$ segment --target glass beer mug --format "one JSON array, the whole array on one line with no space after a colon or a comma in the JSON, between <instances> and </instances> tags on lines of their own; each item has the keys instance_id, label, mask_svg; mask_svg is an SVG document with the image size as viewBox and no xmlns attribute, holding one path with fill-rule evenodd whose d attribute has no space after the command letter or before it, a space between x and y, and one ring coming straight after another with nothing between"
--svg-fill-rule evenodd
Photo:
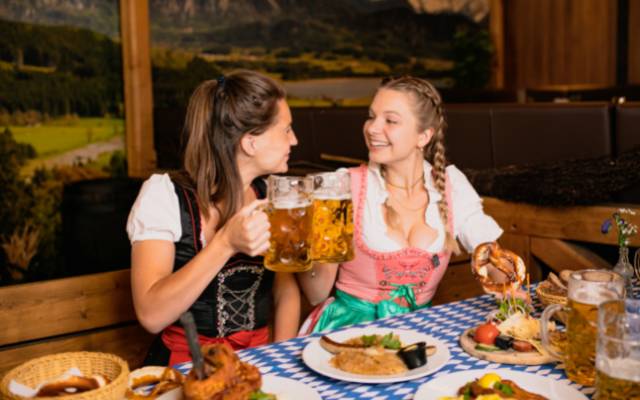
<instances>
[{"instance_id":1,"label":"glass beer mug","mask_svg":"<svg viewBox=\"0 0 640 400\"><path fill-rule=\"evenodd\" d=\"M640 399L640 300L625 299L603 302L599 307L598 316L598 334L596 356L596 399L601 400L617 400Z\"/></svg>"},{"instance_id":2,"label":"glass beer mug","mask_svg":"<svg viewBox=\"0 0 640 400\"><path fill-rule=\"evenodd\" d=\"M337 263L351 260L354 256L353 245L353 208L351 196L351 189L350 176L348 170L339 170L337 171L310 175L314 183L313 220L311 242L311 257L314 262Z\"/></svg>"},{"instance_id":3,"label":"glass beer mug","mask_svg":"<svg viewBox=\"0 0 640 400\"><path fill-rule=\"evenodd\" d=\"M271 227L270 247L264 258L265 267L273 271L288 272L302 272L311 269L310 244L310 237L312 221L312 204L313 182L310 178L272 175L268 177L267 192L269 203L267 210Z\"/></svg>"},{"instance_id":4,"label":"glass beer mug","mask_svg":"<svg viewBox=\"0 0 640 400\"><path fill-rule=\"evenodd\" d=\"M624 279L616 273L606 270L579 270L570 274L568 285L568 301L566 306L557 304L549 306L545 309L541 317L542 328L541 326L542 343L545 349L553 356L563 360L565 365L565 371L569 379L582 385L593 386L595 379L595 362L598 306L604 301L622 299L624 295ZM555 348L550 345L549 332L549 320L553 314L561 310L567 312L566 327L567 340L562 353L558 353Z\"/></svg>"}]
</instances>

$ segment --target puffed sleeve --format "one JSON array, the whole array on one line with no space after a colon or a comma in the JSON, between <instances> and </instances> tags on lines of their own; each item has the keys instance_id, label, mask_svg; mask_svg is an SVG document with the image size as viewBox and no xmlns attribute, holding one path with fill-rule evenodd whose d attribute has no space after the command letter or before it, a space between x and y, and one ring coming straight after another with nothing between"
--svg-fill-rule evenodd
<instances>
[{"instance_id":1,"label":"puffed sleeve","mask_svg":"<svg viewBox=\"0 0 640 400\"><path fill-rule=\"evenodd\" d=\"M172 181L167 174L154 174L144 182L128 217L126 229L131 243L142 240L166 240L174 242L178 242L182 234L180 221L179 204Z\"/></svg>"},{"instance_id":2,"label":"puffed sleeve","mask_svg":"<svg viewBox=\"0 0 640 400\"><path fill-rule=\"evenodd\" d=\"M481 199L464 174L454 166L452 165L447 167L447 171L451 186L452 194L454 225L454 231L457 237L460 242L468 252L472 252L475 247L480 244L485 242L497 240L501 235L503 231L493 218L484 213Z\"/></svg>"}]
</instances>

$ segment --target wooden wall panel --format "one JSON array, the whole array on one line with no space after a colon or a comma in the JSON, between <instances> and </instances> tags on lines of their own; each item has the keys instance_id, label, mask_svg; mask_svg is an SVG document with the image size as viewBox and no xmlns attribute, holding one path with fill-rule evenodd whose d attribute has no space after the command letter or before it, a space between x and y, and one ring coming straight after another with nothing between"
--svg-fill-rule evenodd
<instances>
[{"instance_id":1,"label":"wooden wall panel","mask_svg":"<svg viewBox=\"0 0 640 400\"><path fill-rule=\"evenodd\" d=\"M10 286L0 289L0 321L4 321L0 333L0 346L53 336L135 321L136 317L133 309L130 285L130 270L123 270L76 277Z\"/></svg>"},{"instance_id":2,"label":"wooden wall panel","mask_svg":"<svg viewBox=\"0 0 640 400\"><path fill-rule=\"evenodd\" d=\"M628 43L628 55L629 59L628 66L628 82L634 84L640 84L640 0L629 0L629 20L628 24L629 28Z\"/></svg>"},{"instance_id":3,"label":"wooden wall panel","mask_svg":"<svg viewBox=\"0 0 640 400\"><path fill-rule=\"evenodd\" d=\"M0 348L0 377L14 367L34 358L63 352L88 351L93 351L111 353L119 356L127 361L131 370L141 366L151 343L153 336L148 333L139 325L131 325L122 327L110 328L86 334L67 336L53 339L49 339L7 348Z\"/></svg>"},{"instance_id":4,"label":"wooden wall panel","mask_svg":"<svg viewBox=\"0 0 640 400\"><path fill-rule=\"evenodd\" d=\"M506 26L505 30L506 40L505 48L506 81L507 87L520 88L537 88L554 85L580 85L609 86L615 84L616 72L616 60L617 0L510 0L505 3Z\"/></svg>"}]
</instances>

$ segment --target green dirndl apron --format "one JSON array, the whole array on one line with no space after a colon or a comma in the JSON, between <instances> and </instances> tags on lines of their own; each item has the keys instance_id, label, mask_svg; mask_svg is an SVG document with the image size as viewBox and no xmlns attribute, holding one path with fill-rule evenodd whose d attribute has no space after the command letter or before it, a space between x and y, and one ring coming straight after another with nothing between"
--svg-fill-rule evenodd
<instances>
[{"instance_id":1,"label":"green dirndl apron","mask_svg":"<svg viewBox=\"0 0 640 400\"><path fill-rule=\"evenodd\" d=\"M313 329L313 333L328 330L332 330L346 326L359 323L373 321L382 318L402 314L431 306L431 301L421 305L416 304L415 296L412 288L413 284L394 285L397 288L390 292L390 298L376 303L363 300L339 290L336 291L335 298L324 310ZM393 300L397 298L403 298L407 301L408 307L400 305Z\"/></svg>"}]
</instances>

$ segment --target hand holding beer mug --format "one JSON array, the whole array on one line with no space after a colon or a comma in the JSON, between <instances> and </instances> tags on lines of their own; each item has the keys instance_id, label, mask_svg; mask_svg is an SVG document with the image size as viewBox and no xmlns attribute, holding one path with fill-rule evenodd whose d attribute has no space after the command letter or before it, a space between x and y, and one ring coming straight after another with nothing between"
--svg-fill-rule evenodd
<instances>
[{"instance_id":1,"label":"hand holding beer mug","mask_svg":"<svg viewBox=\"0 0 640 400\"><path fill-rule=\"evenodd\" d=\"M348 170L339 170L335 172L322 173L310 175L314 183L314 206L311 242L311 257L315 262L330 263L337 263L351 260L354 256L353 249L353 208L351 196L351 189L350 176Z\"/></svg>"},{"instance_id":2,"label":"hand holding beer mug","mask_svg":"<svg viewBox=\"0 0 640 400\"><path fill-rule=\"evenodd\" d=\"M640 399L640 300L615 300L604 302L599 306L598 317L598 335L596 359L596 399L601 400L617 400Z\"/></svg>"},{"instance_id":3,"label":"hand holding beer mug","mask_svg":"<svg viewBox=\"0 0 640 400\"><path fill-rule=\"evenodd\" d=\"M593 386L595 379L595 362L598 306L604 301L622 299L624 295L624 279L619 275L609 270L582 270L571 272L568 283L568 301L566 306L557 304L549 306L544 310L541 319L542 326L541 330L543 346L551 355L564 360L566 374L570 380L583 385ZM567 339L563 354L558 353L555 348L550 345L549 332L549 320L553 314L561 310L568 314L566 327Z\"/></svg>"},{"instance_id":4,"label":"hand holding beer mug","mask_svg":"<svg viewBox=\"0 0 640 400\"><path fill-rule=\"evenodd\" d=\"M310 178L282 176L272 176L268 177L268 193L269 205L267 211L271 227L270 246L264 259L266 268L274 271L287 272L302 272L311 269L310 244L310 237L312 221L312 201L313 183Z\"/></svg>"}]
</instances>

